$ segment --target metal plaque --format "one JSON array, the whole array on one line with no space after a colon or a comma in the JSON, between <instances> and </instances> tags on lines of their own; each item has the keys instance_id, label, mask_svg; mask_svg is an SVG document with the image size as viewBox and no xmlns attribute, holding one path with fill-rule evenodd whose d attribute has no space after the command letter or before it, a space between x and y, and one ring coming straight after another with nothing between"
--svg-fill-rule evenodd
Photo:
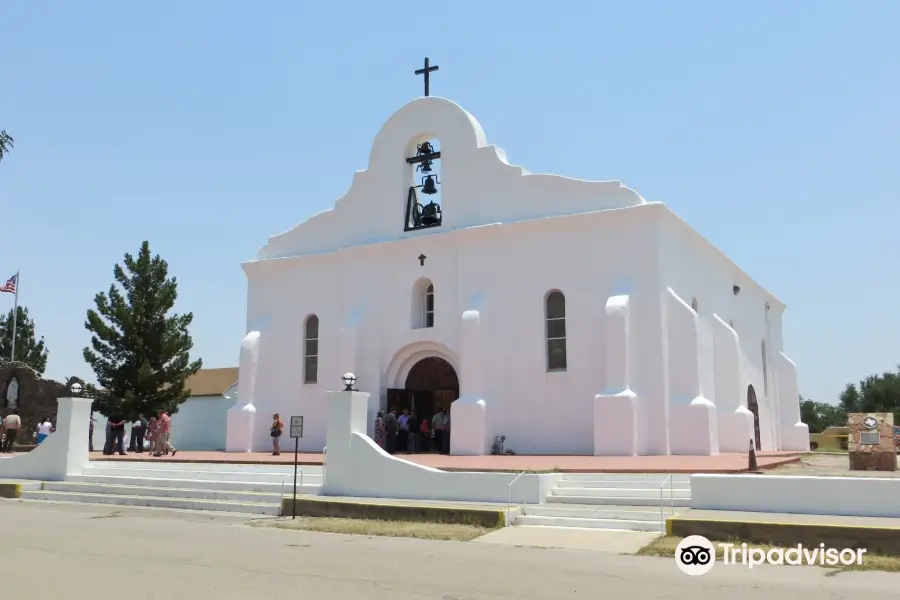
<instances>
[{"instance_id":1,"label":"metal plaque","mask_svg":"<svg viewBox=\"0 0 900 600\"><path fill-rule=\"evenodd\" d=\"M303 438L303 432L304 416L291 416L290 425L290 438Z\"/></svg>"},{"instance_id":2,"label":"metal plaque","mask_svg":"<svg viewBox=\"0 0 900 600\"><path fill-rule=\"evenodd\" d=\"M870 431L868 432L861 432L860 445L880 445L880 433L876 431Z\"/></svg>"}]
</instances>

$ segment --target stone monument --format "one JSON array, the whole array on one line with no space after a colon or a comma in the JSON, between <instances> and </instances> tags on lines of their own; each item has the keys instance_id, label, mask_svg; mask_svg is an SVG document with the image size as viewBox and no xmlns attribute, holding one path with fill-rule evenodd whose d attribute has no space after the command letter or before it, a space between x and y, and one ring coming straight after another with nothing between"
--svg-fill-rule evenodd
<instances>
[{"instance_id":1,"label":"stone monument","mask_svg":"<svg viewBox=\"0 0 900 600\"><path fill-rule=\"evenodd\" d=\"M862 470L895 471L897 467L897 461L894 431L894 413L850 413L848 417L849 438L848 445L851 470Z\"/></svg>"}]
</instances>

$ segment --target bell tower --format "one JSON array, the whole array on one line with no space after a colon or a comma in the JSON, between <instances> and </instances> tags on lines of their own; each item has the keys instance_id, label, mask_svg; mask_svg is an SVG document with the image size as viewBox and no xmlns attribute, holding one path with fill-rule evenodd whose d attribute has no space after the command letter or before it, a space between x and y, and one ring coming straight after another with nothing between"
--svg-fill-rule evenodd
<instances>
[{"instance_id":1,"label":"bell tower","mask_svg":"<svg viewBox=\"0 0 900 600\"><path fill-rule=\"evenodd\" d=\"M440 179L436 170L436 162L440 161L441 152L435 148L432 142L426 141L417 145L415 156L407 158L405 162L414 167L414 182L408 189L404 226L404 231L410 231L440 226L442 222L442 212L441 205L436 201L439 194ZM423 196L420 202L419 193Z\"/></svg>"}]
</instances>

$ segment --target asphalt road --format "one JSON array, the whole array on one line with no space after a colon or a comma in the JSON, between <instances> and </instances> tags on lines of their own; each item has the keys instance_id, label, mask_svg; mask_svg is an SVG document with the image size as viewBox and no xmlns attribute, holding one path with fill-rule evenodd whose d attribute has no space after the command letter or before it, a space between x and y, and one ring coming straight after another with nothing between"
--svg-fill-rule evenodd
<instances>
[{"instance_id":1,"label":"asphalt road","mask_svg":"<svg viewBox=\"0 0 900 600\"><path fill-rule=\"evenodd\" d=\"M485 544L357 537L252 527L245 518L157 510L33 503L0 500L0 571L4 600L35 598L159 600L310 598L318 600L422 599L451 600L589 599L619 597L637 600L696 599L703 596L726 600L795 600L799 597L831 599L870 597L895 597L900 586L900 575L883 573L843 573L827 578L825 570L806 567L772 567L749 570L739 567L717 567L708 575L690 578L676 570L674 560L625 556L604 552L531 548Z\"/></svg>"}]
</instances>

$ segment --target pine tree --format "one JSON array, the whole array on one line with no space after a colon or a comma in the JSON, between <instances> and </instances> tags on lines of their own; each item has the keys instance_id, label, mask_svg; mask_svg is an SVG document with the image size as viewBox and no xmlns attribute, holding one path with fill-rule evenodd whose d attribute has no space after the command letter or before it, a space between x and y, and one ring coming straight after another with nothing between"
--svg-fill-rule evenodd
<instances>
[{"instance_id":1,"label":"pine tree","mask_svg":"<svg viewBox=\"0 0 900 600\"><path fill-rule=\"evenodd\" d=\"M151 257L149 242L144 241L137 256L125 254L124 267L116 263L113 273L116 284L111 285L108 293L100 293L95 296L96 310L88 309L85 327L92 332L91 347L83 350L84 359L93 369L101 388L106 392L99 394L94 407L105 415L119 410L128 418L134 418L140 413L150 416L162 409L174 414L191 393L185 387L185 380L201 368L202 360L190 361L189 353L194 344L187 330L193 319L192 313L167 315L173 309L177 294L177 278L168 278L168 264L158 255Z\"/></svg>"},{"instance_id":2,"label":"pine tree","mask_svg":"<svg viewBox=\"0 0 900 600\"><path fill-rule=\"evenodd\" d=\"M15 360L25 363L41 375L45 372L49 350L46 348L43 336L38 340L35 334L35 323L29 316L28 309L20 305L17 310L16 327ZM13 327L13 309L10 309L0 323L0 358L9 360L11 356Z\"/></svg>"},{"instance_id":3,"label":"pine tree","mask_svg":"<svg viewBox=\"0 0 900 600\"><path fill-rule=\"evenodd\" d=\"M0 130L0 162L5 157L14 146L14 139L4 130Z\"/></svg>"}]
</instances>

